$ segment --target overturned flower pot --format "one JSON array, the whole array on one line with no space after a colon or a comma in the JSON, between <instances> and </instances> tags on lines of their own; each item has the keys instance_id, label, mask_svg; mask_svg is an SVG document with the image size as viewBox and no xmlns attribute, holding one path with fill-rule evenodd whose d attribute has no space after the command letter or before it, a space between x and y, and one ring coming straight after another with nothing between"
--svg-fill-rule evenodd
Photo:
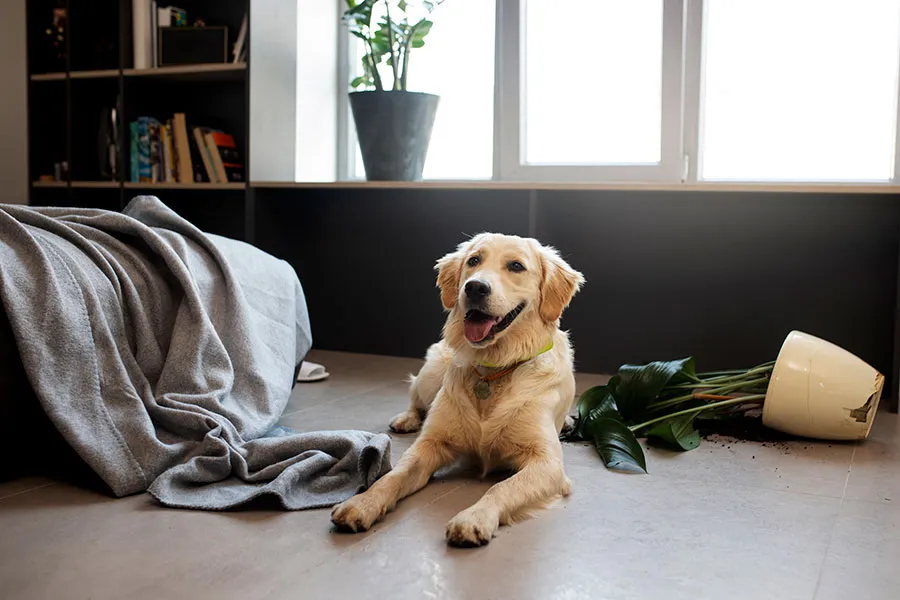
<instances>
[{"instance_id":1,"label":"overturned flower pot","mask_svg":"<svg viewBox=\"0 0 900 600\"><path fill-rule=\"evenodd\" d=\"M798 436L828 440L861 440L867 437L874 421L884 382L883 375L856 356L829 342L799 331L792 331L785 340L776 361L767 390L762 415L763 424L773 429Z\"/></svg>"},{"instance_id":2,"label":"overturned flower pot","mask_svg":"<svg viewBox=\"0 0 900 600\"><path fill-rule=\"evenodd\" d=\"M573 427L561 436L565 440L592 442L609 469L646 472L646 461L638 437L679 450L691 450L700 444L700 435L695 426L697 420L714 422L732 419L750 418L770 429L794 436L827 440L863 440L868 436L875 418L883 386L883 375L862 360L836 345L802 332L792 331L784 341L777 360L746 369L697 374L692 357L668 361L656 361L643 365L623 365L606 385L589 388L578 400L578 415Z\"/></svg>"}]
</instances>

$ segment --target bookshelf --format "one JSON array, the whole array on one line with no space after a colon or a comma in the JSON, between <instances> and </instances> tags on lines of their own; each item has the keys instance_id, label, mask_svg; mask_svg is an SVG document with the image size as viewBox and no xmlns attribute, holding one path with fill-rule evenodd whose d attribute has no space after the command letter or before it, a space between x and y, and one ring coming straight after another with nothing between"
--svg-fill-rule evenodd
<instances>
[{"instance_id":1,"label":"bookshelf","mask_svg":"<svg viewBox=\"0 0 900 600\"><path fill-rule=\"evenodd\" d=\"M195 125L219 128L232 136L244 166L244 181L249 171L250 70L246 61L135 68L132 28L134 0L29 0L27 4L30 204L40 206L88 207L119 210L135 195L165 191L164 201L200 228L244 240L252 237L245 214L251 194L245 182L132 182L130 123L141 117L152 117L165 124L176 113L185 113L189 129ZM231 52L246 14L249 22L252 0L172 0L171 4L184 10L190 27L198 17L209 26L227 26L226 60L232 61ZM115 174L106 166L100 137L105 111L116 108ZM57 47L53 47L47 31L61 12L65 13L65 34ZM170 5L169 1L159 1L158 6ZM55 165L67 164L65 172ZM245 43L249 49L249 26Z\"/></svg>"}]
</instances>

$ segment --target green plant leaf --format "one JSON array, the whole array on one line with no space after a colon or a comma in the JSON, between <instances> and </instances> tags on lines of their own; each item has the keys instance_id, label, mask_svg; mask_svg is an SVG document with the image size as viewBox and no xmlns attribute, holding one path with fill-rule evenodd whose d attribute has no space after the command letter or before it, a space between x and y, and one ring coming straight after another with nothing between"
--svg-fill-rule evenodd
<instances>
[{"instance_id":1,"label":"green plant leaf","mask_svg":"<svg viewBox=\"0 0 900 600\"><path fill-rule=\"evenodd\" d=\"M593 442L606 467L613 470L637 473L647 473L646 462L642 447L634 435L621 420L608 417L596 417L589 420L586 432Z\"/></svg>"},{"instance_id":2,"label":"green plant leaf","mask_svg":"<svg viewBox=\"0 0 900 600\"><path fill-rule=\"evenodd\" d=\"M695 371L695 362L692 356L682 360L672 362L683 362L682 367L673 375L668 384L673 385L692 383L698 383L700 380Z\"/></svg>"},{"instance_id":3,"label":"green plant leaf","mask_svg":"<svg viewBox=\"0 0 900 600\"><path fill-rule=\"evenodd\" d=\"M700 442L700 435L693 425L697 413L670 420L660 422L650 428L645 434L649 441L660 442L669 447L686 451L691 450L699 446Z\"/></svg>"},{"instance_id":4,"label":"green plant leaf","mask_svg":"<svg viewBox=\"0 0 900 600\"><path fill-rule=\"evenodd\" d=\"M346 17L349 15L355 16L364 13L370 13L375 3L380 0L364 0L361 2L357 3L351 0L347 0L348 10L345 11L344 16Z\"/></svg>"},{"instance_id":5,"label":"green plant leaf","mask_svg":"<svg viewBox=\"0 0 900 600\"><path fill-rule=\"evenodd\" d=\"M361 76L354 78L350 83L351 88L356 88L362 85L367 85L370 79L365 76Z\"/></svg>"},{"instance_id":6,"label":"green plant leaf","mask_svg":"<svg viewBox=\"0 0 900 600\"><path fill-rule=\"evenodd\" d=\"M680 360L664 361L656 361L643 365L623 365L619 370L618 375L619 379L614 394L618 408L627 423L636 423L642 421L647 405L659 396L665 386L677 376L676 382L680 382L694 375L694 360L690 357Z\"/></svg>"},{"instance_id":7,"label":"green plant leaf","mask_svg":"<svg viewBox=\"0 0 900 600\"><path fill-rule=\"evenodd\" d=\"M417 41L424 44L424 39L431 30L433 26L433 22L423 18L412 27L412 41L414 45Z\"/></svg>"},{"instance_id":8,"label":"green plant leaf","mask_svg":"<svg viewBox=\"0 0 900 600\"><path fill-rule=\"evenodd\" d=\"M577 408L578 413L574 427L560 439L568 441L580 441L585 439L585 427L591 416L596 417L602 416L621 419L616 405L611 386L607 384L593 387L585 391L578 399Z\"/></svg>"}]
</instances>

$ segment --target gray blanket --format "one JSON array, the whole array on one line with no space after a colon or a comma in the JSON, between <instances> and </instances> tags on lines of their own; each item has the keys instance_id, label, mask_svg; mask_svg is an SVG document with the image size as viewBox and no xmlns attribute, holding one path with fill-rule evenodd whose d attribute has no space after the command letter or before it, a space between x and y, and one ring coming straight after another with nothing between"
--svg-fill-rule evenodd
<instances>
[{"instance_id":1,"label":"gray blanket","mask_svg":"<svg viewBox=\"0 0 900 600\"><path fill-rule=\"evenodd\" d=\"M366 487L390 469L390 441L387 435L353 431L296 434L276 425L287 404L297 368L312 343L303 290L291 266L245 243L203 233L152 197L138 197L121 213L87 209L40 208L0 205L0 293L30 381L48 417L72 447L118 496L147 491L166 506L214 509L234 507L262 495L275 495L288 510L334 505Z\"/></svg>"}]
</instances>

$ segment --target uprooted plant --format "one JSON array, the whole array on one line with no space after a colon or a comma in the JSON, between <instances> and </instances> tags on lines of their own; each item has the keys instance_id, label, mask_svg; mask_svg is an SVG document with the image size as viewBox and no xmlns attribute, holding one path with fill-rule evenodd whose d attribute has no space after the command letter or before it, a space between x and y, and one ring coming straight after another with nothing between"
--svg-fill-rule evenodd
<instances>
[{"instance_id":1,"label":"uprooted plant","mask_svg":"<svg viewBox=\"0 0 900 600\"><path fill-rule=\"evenodd\" d=\"M679 360L657 361L644 365L623 365L607 384L590 388L581 395L577 404L578 414L574 428L562 436L565 441L592 441L608 469L647 473L646 459L638 438L642 437L678 450L691 450L700 444L700 434L694 425L697 419L725 419L743 415L750 410L759 409L766 397L766 391L775 362L766 363L750 369L696 374L693 357Z\"/></svg>"}]
</instances>

